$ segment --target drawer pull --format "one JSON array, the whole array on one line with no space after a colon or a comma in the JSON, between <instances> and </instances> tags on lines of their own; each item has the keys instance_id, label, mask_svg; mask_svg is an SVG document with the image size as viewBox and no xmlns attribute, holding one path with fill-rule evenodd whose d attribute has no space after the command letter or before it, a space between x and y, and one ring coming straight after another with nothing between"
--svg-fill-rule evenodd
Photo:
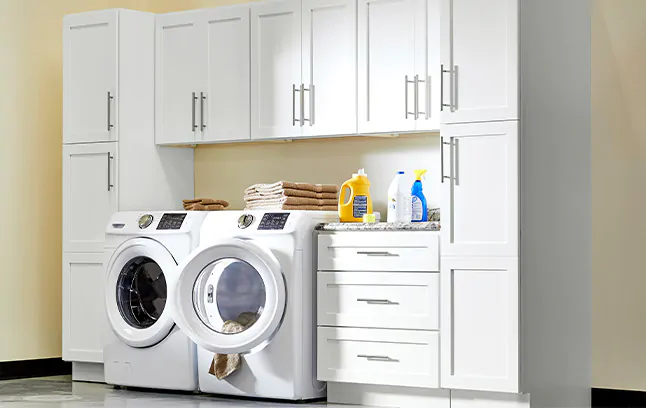
<instances>
[{"instance_id":1,"label":"drawer pull","mask_svg":"<svg viewBox=\"0 0 646 408\"><path fill-rule=\"evenodd\" d=\"M399 302L394 302L387 299L366 299L360 298L355 301L360 302L365 302L369 304L394 305L399 305Z\"/></svg>"},{"instance_id":2,"label":"drawer pull","mask_svg":"<svg viewBox=\"0 0 646 408\"><path fill-rule=\"evenodd\" d=\"M364 358L368 360L369 361L390 362L399 362L399 360L391 358L388 356L368 355L360 355L362 354L356 356L359 358Z\"/></svg>"},{"instance_id":3,"label":"drawer pull","mask_svg":"<svg viewBox=\"0 0 646 408\"><path fill-rule=\"evenodd\" d=\"M358 256L359 255L376 256L394 257L398 257L401 255L397 254L393 254L389 252L385 251L357 251Z\"/></svg>"}]
</instances>

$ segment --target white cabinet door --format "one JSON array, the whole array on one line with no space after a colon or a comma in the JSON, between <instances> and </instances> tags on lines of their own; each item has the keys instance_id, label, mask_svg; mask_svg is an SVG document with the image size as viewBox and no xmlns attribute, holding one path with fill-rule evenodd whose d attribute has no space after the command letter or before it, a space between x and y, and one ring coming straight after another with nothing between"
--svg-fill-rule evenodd
<instances>
[{"instance_id":1,"label":"white cabinet door","mask_svg":"<svg viewBox=\"0 0 646 408\"><path fill-rule=\"evenodd\" d=\"M116 140L117 119L116 114L117 69L118 13L116 9L79 14L69 15L64 18L63 47L63 100L63 143L99 142Z\"/></svg>"},{"instance_id":2,"label":"white cabinet door","mask_svg":"<svg viewBox=\"0 0 646 408\"><path fill-rule=\"evenodd\" d=\"M443 258L441 268L441 291L442 295L441 318L441 388L507 392L519 393L519 289L518 258Z\"/></svg>"},{"instance_id":3,"label":"white cabinet door","mask_svg":"<svg viewBox=\"0 0 646 408\"><path fill-rule=\"evenodd\" d=\"M203 76L206 64L204 44L204 36L199 23L199 13L193 11L156 16L156 64L155 81L156 85L155 96L155 136L157 144L182 144L193 143L201 137L198 133L200 129L199 105L200 89L204 81Z\"/></svg>"},{"instance_id":4,"label":"white cabinet door","mask_svg":"<svg viewBox=\"0 0 646 408\"><path fill-rule=\"evenodd\" d=\"M206 53L208 57L205 89L200 91L200 125L202 136L202 141L211 142L250 139L250 7L244 6L220 7L203 11L201 15L206 29Z\"/></svg>"},{"instance_id":5,"label":"white cabinet door","mask_svg":"<svg viewBox=\"0 0 646 408\"><path fill-rule=\"evenodd\" d=\"M440 47L441 42L440 37L440 0L417 0L416 25L416 38L415 42L416 52L415 60L417 80L413 85L417 87L417 103L414 107L417 114L416 131L440 131L440 114L441 110L440 103L441 92L440 85L441 76Z\"/></svg>"},{"instance_id":6,"label":"white cabinet door","mask_svg":"<svg viewBox=\"0 0 646 408\"><path fill-rule=\"evenodd\" d=\"M258 139L294 137L302 135L301 106L301 40L301 0L285 0L276 2L256 3L251 4L251 138Z\"/></svg>"},{"instance_id":7,"label":"white cabinet door","mask_svg":"<svg viewBox=\"0 0 646 408\"><path fill-rule=\"evenodd\" d=\"M442 239L441 251L443 256L502 256L517 257L519 253L518 240L519 232L519 168L518 121L443 126L442 131L443 144L442 225L441 235Z\"/></svg>"},{"instance_id":8,"label":"white cabinet door","mask_svg":"<svg viewBox=\"0 0 646 408\"><path fill-rule=\"evenodd\" d=\"M369 133L414 131L416 127L414 108L415 39L416 32L415 27L416 0L358 0L358 133Z\"/></svg>"},{"instance_id":9,"label":"white cabinet door","mask_svg":"<svg viewBox=\"0 0 646 408\"><path fill-rule=\"evenodd\" d=\"M459 123L480 122L519 119L519 60L518 56L519 42L519 0L442 0L442 64L447 73L443 76L444 86L444 103L450 105L443 110L441 123Z\"/></svg>"},{"instance_id":10,"label":"white cabinet door","mask_svg":"<svg viewBox=\"0 0 646 408\"><path fill-rule=\"evenodd\" d=\"M107 143L63 145L63 251L68 252L103 252L105 230L110 217L117 209L117 142Z\"/></svg>"},{"instance_id":11,"label":"white cabinet door","mask_svg":"<svg viewBox=\"0 0 646 408\"><path fill-rule=\"evenodd\" d=\"M63 326L62 355L64 361L103 363L103 337L107 323L104 302L104 280L103 253L64 253L63 260L62 282Z\"/></svg>"},{"instance_id":12,"label":"white cabinet door","mask_svg":"<svg viewBox=\"0 0 646 408\"><path fill-rule=\"evenodd\" d=\"M356 100L357 95L356 80L357 59L356 54L356 16L357 0L303 0L302 40L303 44L303 76L304 90L303 101L305 126L302 133L309 136L344 135L356 133L357 129Z\"/></svg>"}]
</instances>

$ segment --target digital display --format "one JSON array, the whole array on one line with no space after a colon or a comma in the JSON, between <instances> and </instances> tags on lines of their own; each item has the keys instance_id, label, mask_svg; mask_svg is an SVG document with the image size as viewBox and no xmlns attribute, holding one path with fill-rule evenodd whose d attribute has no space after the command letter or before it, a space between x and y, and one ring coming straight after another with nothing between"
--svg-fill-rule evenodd
<instances>
[{"instance_id":1,"label":"digital display","mask_svg":"<svg viewBox=\"0 0 646 408\"><path fill-rule=\"evenodd\" d=\"M282 230L285 226L290 213L267 213L264 214L260 223L257 230Z\"/></svg>"},{"instance_id":2,"label":"digital display","mask_svg":"<svg viewBox=\"0 0 646 408\"><path fill-rule=\"evenodd\" d=\"M157 227L157 230L179 230L181 227L186 215L185 213L165 213L162 217Z\"/></svg>"}]
</instances>

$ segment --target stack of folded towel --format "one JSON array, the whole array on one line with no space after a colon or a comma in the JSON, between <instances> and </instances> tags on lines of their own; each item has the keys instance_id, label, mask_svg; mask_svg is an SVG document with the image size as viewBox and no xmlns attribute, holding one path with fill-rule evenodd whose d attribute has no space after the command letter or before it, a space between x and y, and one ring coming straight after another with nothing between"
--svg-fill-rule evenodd
<instances>
[{"instance_id":1,"label":"stack of folded towel","mask_svg":"<svg viewBox=\"0 0 646 408\"><path fill-rule=\"evenodd\" d=\"M224 200L220 200L207 198L196 198L194 199L189 199L183 200L183 205L185 210L190 211L216 211L223 210L229 206L228 202Z\"/></svg>"},{"instance_id":2,"label":"stack of folded towel","mask_svg":"<svg viewBox=\"0 0 646 408\"><path fill-rule=\"evenodd\" d=\"M338 207L338 195L339 187L335 185L331 185L300 183L285 181L281 181L271 184L258 184L248 187L245 191L245 197L246 209L253 210L306 210L337 211Z\"/></svg>"}]
</instances>

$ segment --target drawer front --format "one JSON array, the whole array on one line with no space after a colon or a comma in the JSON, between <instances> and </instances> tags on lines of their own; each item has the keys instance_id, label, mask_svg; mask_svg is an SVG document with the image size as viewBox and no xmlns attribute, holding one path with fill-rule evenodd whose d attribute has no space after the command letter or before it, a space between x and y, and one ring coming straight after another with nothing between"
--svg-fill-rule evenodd
<instances>
[{"instance_id":1,"label":"drawer front","mask_svg":"<svg viewBox=\"0 0 646 408\"><path fill-rule=\"evenodd\" d=\"M325 271L339 271L343 270L356 271L398 271L421 272L439 272L439 234L435 232L368 232L345 232L330 234L319 234L318 239L318 269Z\"/></svg>"},{"instance_id":2,"label":"drawer front","mask_svg":"<svg viewBox=\"0 0 646 408\"><path fill-rule=\"evenodd\" d=\"M318 306L318 325L329 326L362 327L400 329L439 330L439 273L352 272L319 272L317 276Z\"/></svg>"},{"instance_id":3,"label":"drawer front","mask_svg":"<svg viewBox=\"0 0 646 408\"><path fill-rule=\"evenodd\" d=\"M317 376L319 381L326 381L431 388L439 388L439 332L344 328L318 327L317 332L318 343L317 350Z\"/></svg>"}]
</instances>

